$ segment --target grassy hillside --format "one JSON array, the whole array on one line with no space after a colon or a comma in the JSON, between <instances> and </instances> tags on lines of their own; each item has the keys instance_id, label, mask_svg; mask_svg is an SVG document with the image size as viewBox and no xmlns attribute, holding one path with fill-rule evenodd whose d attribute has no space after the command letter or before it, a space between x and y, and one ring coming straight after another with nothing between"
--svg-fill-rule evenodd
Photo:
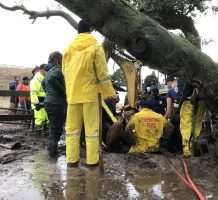
<instances>
[{"instance_id":1,"label":"grassy hillside","mask_svg":"<svg viewBox=\"0 0 218 200\"><path fill-rule=\"evenodd\" d=\"M4 67L0 67L0 89L8 89L9 82L14 79L14 76L19 76L22 81L22 79L25 75L26 76L30 78L32 75L31 70L32 72L32 68L20 68Z\"/></svg>"}]
</instances>

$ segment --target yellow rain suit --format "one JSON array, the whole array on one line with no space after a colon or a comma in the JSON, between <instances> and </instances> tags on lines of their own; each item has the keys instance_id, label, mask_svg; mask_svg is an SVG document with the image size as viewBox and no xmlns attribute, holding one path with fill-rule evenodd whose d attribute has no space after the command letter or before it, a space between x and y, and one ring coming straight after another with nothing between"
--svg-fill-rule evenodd
<instances>
[{"instance_id":1,"label":"yellow rain suit","mask_svg":"<svg viewBox=\"0 0 218 200\"><path fill-rule=\"evenodd\" d=\"M44 79L44 76L39 72L37 72L33 78L30 83L30 93L32 109L34 110L35 126L36 130L38 131L42 131L44 128L45 124L49 123L48 122L48 117L44 107L44 98L46 94L44 90L43 89L41 84ZM38 112L35 108L35 104L38 104L39 102L42 107Z\"/></svg>"},{"instance_id":2,"label":"yellow rain suit","mask_svg":"<svg viewBox=\"0 0 218 200\"><path fill-rule=\"evenodd\" d=\"M132 124L135 128L135 131L136 145L132 146L129 152L154 152L158 150L159 148L159 140L163 134L163 129L166 125L167 124L167 120L160 114L156 113L149 109L145 108L140 111L140 112L135 114L130 120L127 126L132 126Z\"/></svg>"},{"instance_id":3,"label":"yellow rain suit","mask_svg":"<svg viewBox=\"0 0 218 200\"><path fill-rule=\"evenodd\" d=\"M66 126L66 157L67 163L76 163L79 159L79 153L80 135L83 123L85 127L86 143L86 152L87 164L96 164L99 160L99 120L98 97L98 92L101 92L103 99L116 94L111 83L108 71L104 52L102 47L98 45L96 39L94 39L92 35L87 33L80 33L65 51L62 63L62 71L65 79L67 100L68 104Z\"/></svg>"},{"instance_id":4,"label":"yellow rain suit","mask_svg":"<svg viewBox=\"0 0 218 200\"><path fill-rule=\"evenodd\" d=\"M182 105L181 107L180 114L180 129L182 137L183 147L183 155L186 156L190 156L191 154L190 145L189 147L189 142L191 134L193 118L193 114L194 106L192 105L190 100L185 100ZM194 139L198 138L200 134L202 126L202 122L204 117L205 111L205 104L202 102L204 101L199 101L198 105L198 109L196 119L194 135Z\"/></svg>"}]
</instances>

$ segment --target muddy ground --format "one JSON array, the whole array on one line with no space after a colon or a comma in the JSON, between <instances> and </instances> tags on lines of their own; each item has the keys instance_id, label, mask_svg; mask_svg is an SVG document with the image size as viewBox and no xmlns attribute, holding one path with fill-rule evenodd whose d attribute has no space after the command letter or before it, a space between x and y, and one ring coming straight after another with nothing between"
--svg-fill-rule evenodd
<instances>
[{"instance_id":1,"label":"muddy ground","mask_svg":"<svg viewBox=\"0 0 218 200\"><path fill-rule=\"evenodd\" d=\"M104 168L105 172L103 176L99 171L99 168L89 169L82 165L85 161L85 153L82 149L81 161L78 168L67 168L65 160L65 144L63 140L59 143L59 154L57 159L50 159L47 153L47 136L36 137L32 135L32 130L16 125L10 125L0 124L0 142L8 145L13 144L17 141L20 141L21 145L20 149L12 150L0 147L0 181L1 185L0 190L0 200L24 199L39 200L46 199L57 200L68 199L83 200L96 199L113 200L158 199L182 200L185 199L198 199L195 195L173 172L168 163L169 160L181 173L183 171L180 156L176 156L171 158L167 161L163 155L149 154L116 154L103 152L105 163ZM218 199L218 163L213 154L212 149L210 154L206 154L201 157L195 158L187 159L188 169L193 180L198 187L208 199Z\"/></svg>"},{"instance_id":2,"label":"muddy ground","mask_svg":"<svg viewBox=\"0 0 218 200\"><path fill-rule=\"evenodd\" d=\"M85 152L83 148L81 151L81 161L78 168L67 168L65 158L65 143L63 139L59 143L59 153L57 159L50 159L47 152L47 136L35 137L31 129L18 125L12 125L0 124L0 143L10 146L17 142L21 144L18 149L12 150L4 147L0 147L0 200L18 200L22 199L26 200L62 200L66 199L71 200L90 200L94 199L107 200L157 200L161 199L178 200L191 200L198 199L194 193L174 174L169 164L170 163L181 172L183 172L181 155L171 155L171 157L166 159L163 155L157 154L116 154L103 151L104 165L104 176L100 173L99 168L89 169L82 165L85 161ZM194 182L207 199L218 199L218 161L214 156L213 146L210 145L209 154L202 155L204 156L191 158L186 160L190 174ZM8 107L8 98L0 98L0 102L1 106ZM1 113L7 114L6 111L1 110Z\"/></svg>"}]
</instances>

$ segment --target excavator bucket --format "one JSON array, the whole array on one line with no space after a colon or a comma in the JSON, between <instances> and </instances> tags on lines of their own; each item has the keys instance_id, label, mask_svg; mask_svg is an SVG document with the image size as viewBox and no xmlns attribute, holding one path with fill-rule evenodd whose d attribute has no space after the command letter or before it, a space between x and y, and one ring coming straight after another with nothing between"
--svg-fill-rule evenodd
<instances>
[{"instance_id":1,"label":"excavator bucket","mask_svg":"<svg viewBox=\"0 0 218 200\"><path fill-rule=\"evenodd\" d=\"M133 63L129 61L126 61L122 62L120 66L124 73L126 79L127 87L127 91L128 91L127 93L129 105L133 108L135 104L136 94L136 83L135 85L136 81L136 71L135 67Z\"/></svg>"}]
</instances>

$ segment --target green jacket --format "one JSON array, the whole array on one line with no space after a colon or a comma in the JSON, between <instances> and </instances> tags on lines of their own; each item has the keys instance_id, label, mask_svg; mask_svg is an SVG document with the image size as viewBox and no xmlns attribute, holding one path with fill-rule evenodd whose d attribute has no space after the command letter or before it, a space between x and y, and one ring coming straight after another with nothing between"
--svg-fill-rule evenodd
<instances>
[{"instance_id":1,"label":"green jacket","mask_svg":"<svg viewBox=\"0 0 218 200\"><path fill-rule=\"evenodd\" d=\"M64 79L60 66L56 65L48 64L49 68L50 68L48 72L46 73L44 82L42 84L44 89L46 93L45 101L44 102L60 105L64 105L66 102L66 94L65 83Z\"/></svg>"}]
</instances>

